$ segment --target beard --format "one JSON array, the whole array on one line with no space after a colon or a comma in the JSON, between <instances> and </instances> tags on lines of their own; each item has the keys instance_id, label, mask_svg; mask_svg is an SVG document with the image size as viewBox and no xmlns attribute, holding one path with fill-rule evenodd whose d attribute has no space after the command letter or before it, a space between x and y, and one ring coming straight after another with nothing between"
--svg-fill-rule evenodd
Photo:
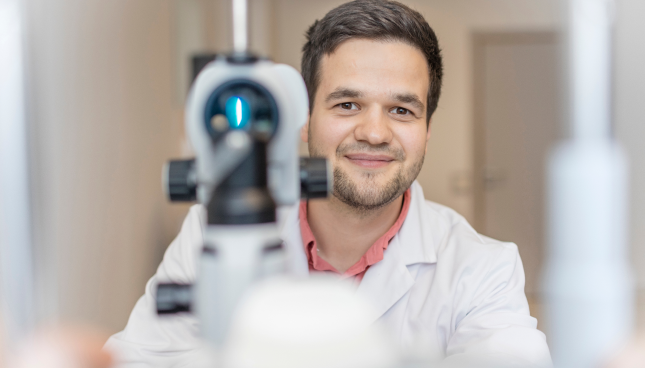
<instances>
[{"instance_id":1,"label":"beard","mask_svg":"<svg viewBox=\"0 0 645 368\"><path fill-rule=\"evenodd\" d=\"M337 165L334 169L333 195L338 199L360 213L368 213L383 207L387 205L403 194L417 177L422 167L424 160L423 154L407 167L401 166L396 173L382 184L382 177L386 173L375 173L365 172L359 173L361 181L353 180L347 172ZM370 153L385 153L393 157L397 161L402 163L405 159L405 152L401 149L395 149L386 144L376 146L363 142L358 142L350 144L341 144L336 151L336 159L340 160L349 152L355 153L359 152ZM312 157L317 152L315 146L310 145Z\"/></svg>"}]
</instances>

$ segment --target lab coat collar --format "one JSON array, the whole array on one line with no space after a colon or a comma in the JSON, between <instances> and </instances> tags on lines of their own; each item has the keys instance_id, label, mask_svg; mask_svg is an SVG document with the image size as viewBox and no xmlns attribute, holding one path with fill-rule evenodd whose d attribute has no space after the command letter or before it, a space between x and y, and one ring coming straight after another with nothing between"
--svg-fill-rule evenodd
<instances>
[{"instance_id":1,"label":"lab coat collar","mask_svg":"<svg viewBox=\"0 0 645 368\"><path fill-rule=\"evenodd\" d=\"M407 293L414 283L414 278L410 273L407 266L420 263L436 263L436 257L435 238L432 233L429 217L433 217L428 212L421 186L415 181L411 187L411 201L408 214L399 232L391 241L388 247L385 251L383 260L371 266L367 271L356 292L371 302L375 313L372 317L374 321L379 318Z\"/></svg>"},{"instance_id":2,"label":"lab coat collar","mask_svg":"<svg viewBox=\"0 0 645 368\"><path fill-rule=\"evenodd\" d=\"M416 180L411 186L411 201L408 214L399 232L393 241L397 238L403 248L402 253L402 261L406 266L419 263L436 263L437 259L437 246L445 234L445 219L427 206L422 187Z\"/></svg>"},{"instance_id":3,"label":"lab coat collar","mask_svg":"<svg viewBox=\"0 0 645 368\"><path fill-rule=\"evenodd\" d=\"M439 215L428 209L421 186L415 181L411 187L411 201L408 213L402 226L385 251L383 260L371 266L367 271L358 288L357 293L367 299L375 308L373 317L374 321L381 316L404 295L414 285L414 278L408 270L407 266L420 263L436 263L436 246L443 235L442 231L446 225L438 223L444 221ZM303 245L299 226L298 211L298 204L283 210L281 218L281 236L289 254L289 265L290 271L298 275L308 275L308 265Z\"/></svg>"}]
</instances>

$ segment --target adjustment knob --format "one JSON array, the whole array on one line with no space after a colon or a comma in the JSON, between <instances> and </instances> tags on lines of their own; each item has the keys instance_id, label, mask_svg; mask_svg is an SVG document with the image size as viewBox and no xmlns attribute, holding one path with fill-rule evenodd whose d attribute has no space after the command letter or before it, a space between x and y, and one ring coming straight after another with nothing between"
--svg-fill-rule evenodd
<instances>
[{"instance_id":1,"label":"adjustment knob","mask_svg":"<svg viewBox=\"0 0 645 368\"><path fill-rule=\"evenodd\" d=\"M332 173L326 158L307 158L301 157L300 161L301 198L326 198L332 191Z\"/></svg>"},{"instance_id":2,"label":"adjustment knob","mask_svg":"<svg viewBox=\"0 0 645 368\"><path fill-rule=\"evenodd\" d=\"M194 170L195 162L194 158L189 160L173 160L168 162L164 169L164 188L170 201L195 201L196 199L197 186L195 168Z\"/></svg>"},{"instance_id":3,"label":"adjustment knob","mask_svg":"<svg viewBox=\"0 0 645 368\"><path fill-rule=\"evenodd\" d=\"M166 283L157 285L156 307L158 315L167 314L174 314L182 312L190 312L192 301L192 285L188 284L178 284Z\"/></svg>"}]
</instances>

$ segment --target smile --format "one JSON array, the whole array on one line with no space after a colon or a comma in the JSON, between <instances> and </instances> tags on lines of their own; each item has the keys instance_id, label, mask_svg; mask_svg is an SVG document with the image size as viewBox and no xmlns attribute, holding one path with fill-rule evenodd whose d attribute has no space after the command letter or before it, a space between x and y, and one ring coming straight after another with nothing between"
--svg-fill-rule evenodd
<instances>
[{"instance_id":1,"label":"smile","mask_svg":"<svg viewBox=\"0 0 645 368\"><path fill-rule=\"evenodd\" d=\"M351 163L364 168L380 168L386 166L394 160L391 156L383 155L378 155L361 153L359 154L349 154L344 157Z\"/></svg>"}]
</instances>

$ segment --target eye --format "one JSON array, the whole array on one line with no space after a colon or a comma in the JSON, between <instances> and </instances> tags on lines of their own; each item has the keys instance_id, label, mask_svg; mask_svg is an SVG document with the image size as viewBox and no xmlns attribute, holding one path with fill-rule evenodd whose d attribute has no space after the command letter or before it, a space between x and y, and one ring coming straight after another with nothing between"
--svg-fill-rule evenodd
<instances>
[{"instance_id":1,"label":"eye","mask_svg":"<svg viewBox=\"0 0 645 368\"><path fill-rule=\"evenodd\" d=\"M354 103L346 102L345 103L341 103L338 105L341 109L348 110L358 110L358 106Z\"/></svg>"},{"instance_id":2,"label":"eye","mask_svg":"<svg viewBox=\"0 0 645 368\"><path fill-rule=\"evenodd\" d=\"M410 110L400 107L395 107L390 110L391 113L394 113L398 115L406 115L404 116L410 115L412 114Z\"/></svg>"}]
</instances>

